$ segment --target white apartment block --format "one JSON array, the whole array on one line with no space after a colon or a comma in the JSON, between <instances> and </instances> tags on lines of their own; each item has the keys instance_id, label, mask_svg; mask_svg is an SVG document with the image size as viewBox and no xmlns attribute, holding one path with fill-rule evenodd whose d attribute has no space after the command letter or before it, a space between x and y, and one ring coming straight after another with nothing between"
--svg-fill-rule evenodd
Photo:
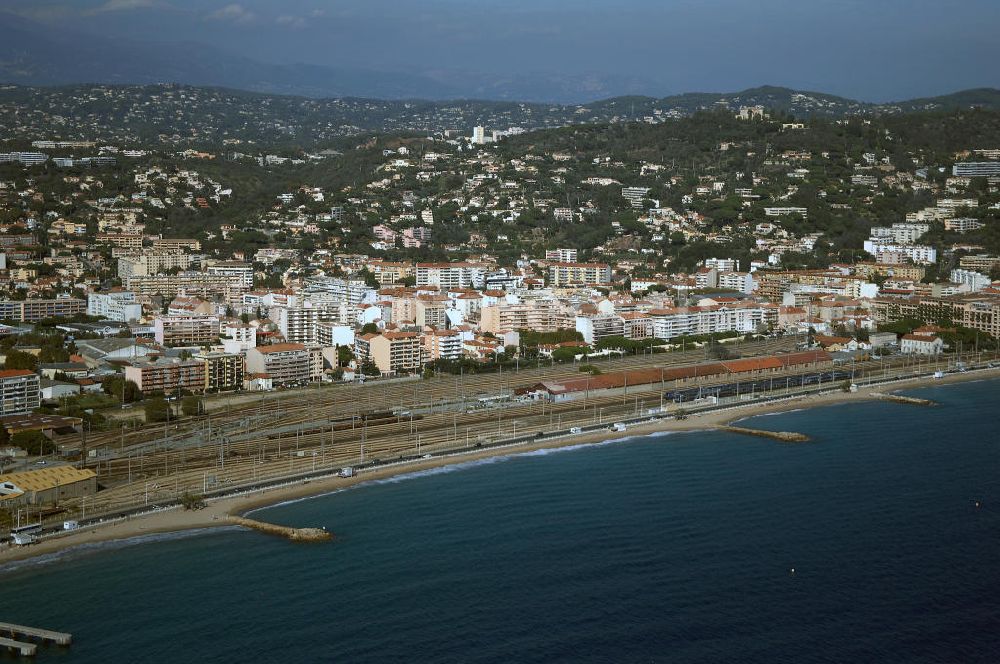
<instances>
[{"instance_id":1,"label":"white apartment block","mask_svg":"<svg viewBox=\"0 0 1000 664\"><path fill-rule=\"evenodd\" d=\"M896 244L905 245L914 244L925 234L930 230L930 225L925 223L896 223L888 227L873 227L871 230L871 239L878 240L886 244Z\"/></svg>"},{"instance_id":2,"label":"white apartment block","mask_svg":"<svg viewBox=\"0 0 1000 664\"><path fill-rule=\"evenodd\" d=\"M764 209L766 217L783 217L797 214L805 220L808 216L808 212L807 208L801 207L765 207Z\"/></svg>"},{"instance_id":3,"label":"white apartment block","mask_svg":"<svg viewBox=\"0 0 1000 664\"><path fill-rule=\"evenodd\" d=\"M452 330L437 330L421 336L426 358L431 361L439 359L453 360L462 357L463 341L460 332Z\"/></svg>"},{"instance_id":4,"label":"white apartment block","mask_svg":"<svg viewBox=\"0 0 1000 664\"><path fill-rule=\"evenodd\" d=\"M971 218L949 218L944 221L945 230L955 232L964 233L982 228L985 224L977 219Z\"/></svg>"},{"instance_id":5,"label":"white apartment block","mask_svg":"<svg viewBox=\"0 0 1000 664\"><path fill-rule=\"evenodd\" d=\"M109 320L124 322L139 320L142 316L142 306L136 302L135 294L129 290L105 293L92 293L88 295L87 314Z\"/></svg>"},{"instance_id":6,"label":"white apartment block","mask_svg":"<svg viewBox=\"0 0 1000 664\"><path fill-rule=\"evenodd\" d=\"M581 333L585 342L592 345L604 338L625 335L625 323L621 316L613 313L608 313L589 316L577 316L575 322L575 330Z\"/></svg>"},{"instance_id":7,"label":"white apartment block","mask_svg":"<svg viewBox=\"0 0 1000 664\"><path fill-rule=\"evenodd\" d=\"M754 303L748 303L744 305L694 307L653 310L649 312L653 322L653 337L667 340L684 335L700 335L724 332L750 333L769 326L776 322L777 314L777 306Z\"/></svg>"},{"instance_id":8,"label":"white apartment block","mask_svg":"<svg viewBox=\"0 0 1000 664\"><path fill-rule=\"evenodd\" d=\"M876 239L869 239L864 242L864 250L876 258L876 262L887 263L900 263L908 260L914 263L923 264L930 264L936 262L937 257L935 248L923 245L908 245L888 244Z\"/></svg>"},{"instance_id":9,"label":"white apartment block","mask_svg":"<svg viewBox=\"0 0 1000 664\"><path fill-rule=\"evenodd\" d=\"M333 277L314 277L307 280L302 293L313 300L324 300L332 302L352 304L371 303L375 301L376 291L360 280L349 280Z\"/></svg>"},{"instance_id":10,"label":"white apartment block","mask_svg":"<svg viewBox=\"0 0 1000 664\"><path fill-rule=\"evenodd\" d=\"M733 290L749 295L753 293L755 284L751 273L741 272L720 272L717 277L717 286L722 289Z\"/></svg>"},{"instance_id":11,"label":"white apartment block","mask_svg":"<svg viewBox=\"0 0 1000 664\"><path fill-rule=\"evenodd\" d=\"M983 290L991 285L991 279L986 275L975 271L962 269L956 269L951 271L950 276L950 281L954 283L966 285L973 292Z\"/></svg>"},{"instance_id":12,"label":"white apartment block","mask_svg":"<svg viewBox=\"0 0 1000 664\"><path fill-rule=\"evenodd\" d=\"M978 208L978 200L974 198L955 199L953 198L937 199L937 207L954 211L961 208Z\"/></svg>"},{"instance_id":13,"label":"white apartment block","mask_svg":"<svg viewBox=\"0 0 1000 664\"><path fill-rule=\"evenodd\" d=\"M578 250L567 248L558 248L556 249L546 250L545 257L546 260L551 261L567 263L576 263L578 260Z\"/></svg>"},{"instance_id":14,"label":"white apartment block","mask_svg":"<svg viewBox=\"0 0 1000 664\"><path fill-rule=\"evenodd\" d=\"M278 306L270 308L269 315L278 327L287 342L311 345L318 343L318 327L321 322L338 322L340 318L340 310L339 306L330 305L324 306L307 301L298 306Z\"/></svg>"},{"instance_id":15,"label":"white apartment block","mask_svg":"<svg viewBox=\"0 0 1000 664\"><path fill-rule=\"evenodd\" d=\"M709 258L704 261L704 267L710 268L714 268L720 272L735 272L738 268L738 264L736 260L731 258Z\"/></svg>"},{"instance_id":16,"label":"white apartment block","mask_svg":"<svg viewBox=\"0 0 1000 664\"><path fill-rule=\"evenodd\" d=\"M647 187L623 187L621 192L624 199L630 203L631 207L636 208L642 208L644 199L647 199L651 189Z\"/></svg>"},{"instance_id":17,"label":"white apartment block","mask_svg":"<svg viewBox=\"0 0 1000 664\"><path fill-rule=\"evenodd\" d=\"M437 286L443 289L472 288L481 288L487 271L487 265L465 262L457 263L416 263L416 286Z\"/></svg>"},{"instance_id":18,"label":"white apartment block","mask_svg":"<svg viewBox=\"0 0 1000 664\"><path fill-rule=\"evenodd\" d=\"M236 284L249 289L253 287L254 279L254 270L252 266L248 264L239 262L225 262L219 261L208 264L205 269L206 273L214 275L224 275L229 277Z\"/></svg>"}]
</instances>

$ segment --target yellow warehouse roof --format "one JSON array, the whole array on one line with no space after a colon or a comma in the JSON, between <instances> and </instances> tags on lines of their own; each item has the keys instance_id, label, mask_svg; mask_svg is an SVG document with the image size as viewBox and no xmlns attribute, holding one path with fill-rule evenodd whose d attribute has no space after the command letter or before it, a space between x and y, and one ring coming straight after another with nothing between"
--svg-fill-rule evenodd
<instances>
[{"instance_id":1,"label":"yellow warehouse roof","mask_svg":"<svg viewBox=\"0 0 1000 664\"><path fill-rule=\"evenodd\" d=\"M96 477L95 471L77 469L70 466L54 466L48 468L4 475L0 475L0 483L8 482L16 486L23 491L43 491L65 485L87 480Z\"/></svg>"}]
</instances>

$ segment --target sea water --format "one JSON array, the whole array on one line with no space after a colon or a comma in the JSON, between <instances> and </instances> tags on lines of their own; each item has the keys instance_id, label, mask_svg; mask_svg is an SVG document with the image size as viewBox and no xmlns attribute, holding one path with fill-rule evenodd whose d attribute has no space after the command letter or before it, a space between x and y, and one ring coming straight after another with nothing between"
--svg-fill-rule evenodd
<instances>
[{"instance_id":1,"label":"sea water","mask_svg":"<svg viewBox=\"0 0 1000 664\"><path fill-rule=\"evenodd\" d=\"M296 526L324 526L338 535L333 543L299 544L237 528L101 547L0 572L4 620L72 632L71 648L41 647L38 662L999 662L1000 653L1000 439L997 430L1000 380L914 390L942 405L930 407L878 402L855 403L753 418L743 425L808 433L813 442L792 444L715 432L649 436L596 446L515 455L373 483L336 494L258 511L254 517Z\"/></svg>"}]
</instances>

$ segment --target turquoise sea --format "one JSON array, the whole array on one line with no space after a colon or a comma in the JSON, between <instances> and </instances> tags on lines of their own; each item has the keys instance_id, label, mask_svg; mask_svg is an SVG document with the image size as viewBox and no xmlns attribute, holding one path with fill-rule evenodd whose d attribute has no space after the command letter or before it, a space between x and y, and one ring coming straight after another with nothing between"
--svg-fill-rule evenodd
<instances>
[{"instance_id":1,"label":"turquoise sea","mask_svg":"<svg viewBox=\"0 0 1000 664\"><path fill-rule=\"evenodd\" d=\"M748 425L809 433L814 442L796 445L714 432L651 436L574 449L529 453L426 472L260 511L257 517L291 525L324 526L338 534L334 544L301 545L236 528L115 545L0 571L4 620L68 631L76 638L71 648L41 647L37 662L908 662L999 662L1000 656L1000 437L997 431L1000 380L938 387L911 392L941 402L940 408L880 403L842 405L754 418Z\"/></svg>"}]
</instances>

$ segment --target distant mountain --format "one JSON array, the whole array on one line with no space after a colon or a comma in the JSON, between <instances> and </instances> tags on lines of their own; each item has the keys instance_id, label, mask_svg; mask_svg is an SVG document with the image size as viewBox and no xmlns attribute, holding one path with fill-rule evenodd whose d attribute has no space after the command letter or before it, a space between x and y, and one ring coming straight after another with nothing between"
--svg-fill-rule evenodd
<instances>
[{"instance_id":1,"label":"distant mountain","mask_svg":"<svg viewBox=\"0 0 1000 664\"><path fill-rule=\"evenodd\" d=\"M979 107L1000 111L1000 90L972 90L934 98L875 105L823 94L772 87L756 88L734 93L694 93L661 98L633 96L611 98L589 104L567 104L471 100L430 101L422 100L386 100L352 97L320 98L272 94L216 87L172 84L144 85L84 85L33 87L0 84L0 126L6 129L0 139L22 143L49 138L100 140L125 144L146 143L258 145L294 147L328 146L345 137L371 133L420 133L453 130L466 133L478 124L495 130L516 127L530 130L588 124L661 121L689 116L701 110L737 111L740 106L760 106L801 118L888 115Z\"/></svg>"},{"instance_id":2,"label":"distant mountain","mask_svg":"<svg viewBox=\"0 0 1000 664\"><path fill-rule=\"evenodd\" d=\"M1000 89L986 88L962 91L942 96L879 104L864 102L822 93L796 90L773 86L762 86L732 93L688 93L661 98L641 97L614 98L584 105L596 115L618 115L624 118L689 115L698 111L721 108L736 110L742 106L762 106L768 109L785 112L797 117L822 116L836 117L860 114L886 114L973 108L1000 109Z\"/></svg>"},{"instance_id":3,"label":"distant mountain","mask_svg":"<svg viewBox=\"0 0 1000 664\"><path fill-rule=\"evenodd\" d=\"M605 75L566 76L538 73L498 76L453 69L414 73L391 72L301 64L283 65L266 64L200 43L151 43L116 39L52 29L11 14L0 13L0 82L33 86L90 83L145 85L163 83L223 87L275 94L290 94L316 98L361 97L380 99L453 99L462 98L571 103L655 89L651 82L633 77Z\"/></svg>"}]
</instances>

